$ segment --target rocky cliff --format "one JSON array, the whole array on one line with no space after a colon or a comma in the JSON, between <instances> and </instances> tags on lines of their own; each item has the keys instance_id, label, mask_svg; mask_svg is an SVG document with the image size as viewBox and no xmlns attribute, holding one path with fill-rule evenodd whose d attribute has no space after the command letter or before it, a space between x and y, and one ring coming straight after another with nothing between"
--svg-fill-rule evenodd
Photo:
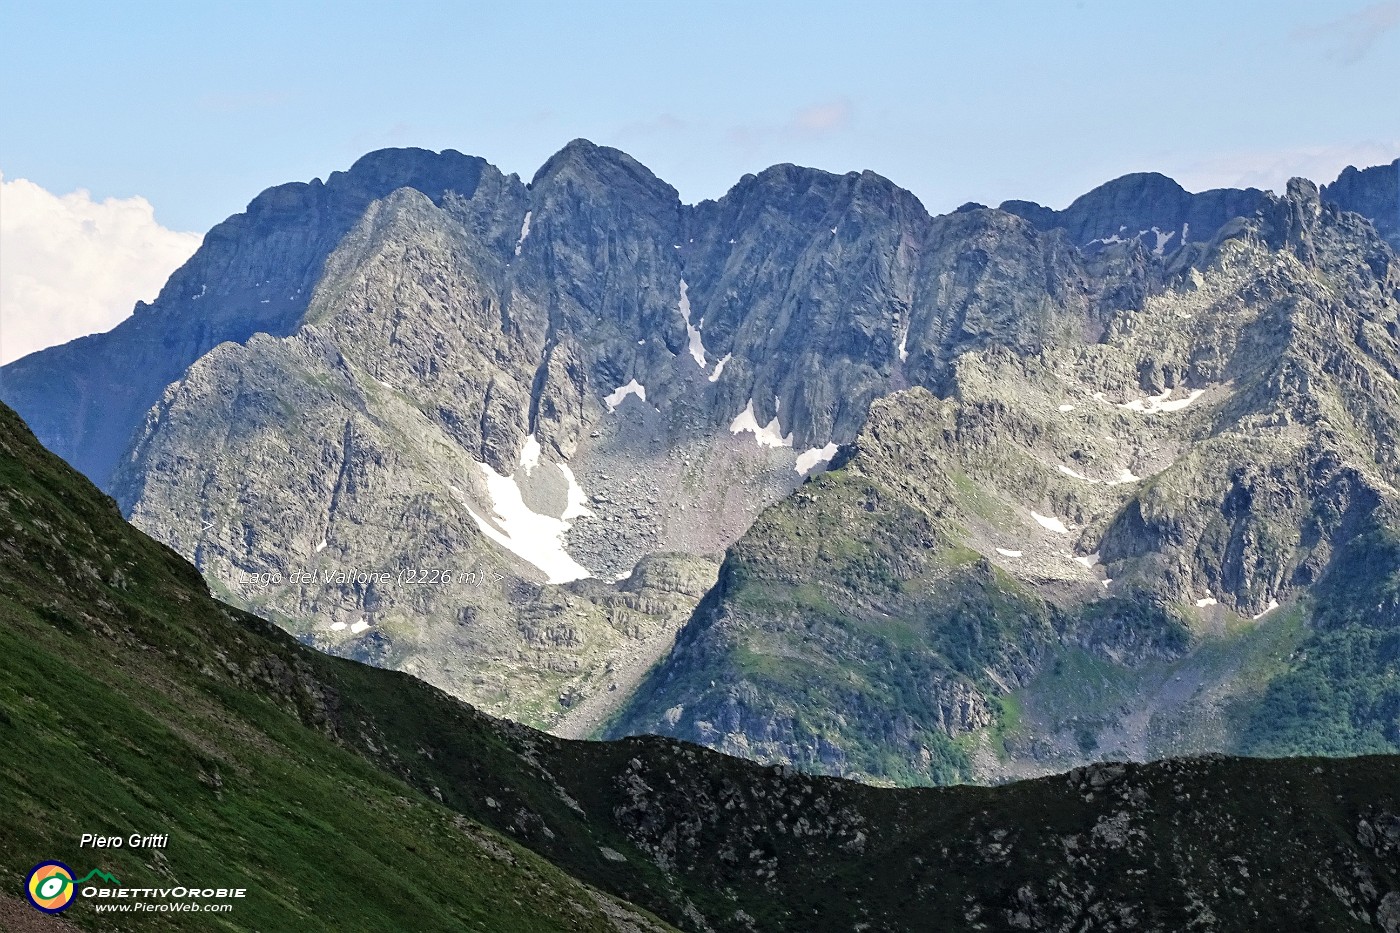
<instances>
[{"instance_id":1,"label":"rocky cliff","mask_svg":"<svg viewBox=\"0 0 1400 933\"><path fill-rule=\"evenodd\" d=\"M1362 214L1372 220L1378 232L1384 236L1393 248L1400 248L1400 158L1391 164L1360 169L1349 165L1333 183L1322 187L1322 197L1346 210Z\"/></svg>"},{"instance_id":2,"label":"rocky cliff","mask_svg":"<svg viewBox=\"0 0 1400 933\"><path fill-rule=\"evenodd\" d=\"M1173 715L1219 720L1228 688L1193 706L1171 689L1179 664L1197 663L1207 630L1241 635L1292 619L1299 631L1229 649L1249 656L1211 678L1255 685L1298 674L1295 693L1252 698L1273 708L1322 681L1286 665L1255 674L1268 645L1302 639L1307 600L1366 535L1387 535L1394 469L1395 282L1392 253L1369 219L1337 205L1381 212L1385 175L1352 172L1324 190L1186 192L1166 177L1142 174L1111 181L1058 213L1023 201L930 217L913 195L877 175L778 166L744 178L722 198L693 206L625 153L575 140L527 181L460 154L387 149L322 182L273 188L216 230L153 304L113 331L6 366L0 386L52 448L107 484L133 522L196 563L218 592L324 650L411 672L492 712L578 736L598 730L664 657L613 729L665 731L745 754L843 773L921 781L1076 764L1096 742L1134 756L1267 740L1252 724L1193 731L1122 711L1155 690ZM1386 694L1369 681L1348 695L1366 742L1386 744ZM1077 705L1044 698L1099 674L1119 685ZM1315 747L1291 732L1266 741Z\"/></svg>"},{"instance_id":3,"label":"rocky cliff","mask_svg":"<svg viewBox=\"0 0 1400 933\"><path fill-rule=\"evenodd\" d=\"M408 149L370 153L345 172L335 172L324 182L284 184L264 191L241 213L210 229L196 255L171 276L153 304L138 303L133 315L111 331L36 353L4 367L0 394L25 417L45 444L104 487L146 414L169 385L206 352L223 342L244 342L257 333L285 335L297 327L322 272L325 259L373 201L408 186L440 201L449 190L471 194L484 174L500 175L483 160L455 153Z\"/></svg>"},{"instance_id":4,"label":"rocky cliff","mask_svg":"<svg viewBox=\"0 0 1400 933\"><path fill-rule=\"evenodd\" d=\"M712 581L717 558L765 506L778 501L855 437L873 400L910 384L944 386L965 349L996 346L1031 354L1060 327L1096 327L1096 289L1076 250L1003 211L930 218L912 195L871 173L838 176L785 165L742 180L725 198L693 207L624 153L578 141L551 159L528 185L489 171L436 199L409 185L370 203L332 251L295 328L216 345L166 389L113 474L112 488L132 520L192 558L228 597L268 615L319 647L416 673L493 711L569 731L595 726L659 654Z\"/></svg>"},{"instance_id":5,"label":"rocky cliff","mask_svg":"<svg viewBox=\"0 0 1400 933\"><path fill-rule=\"evenodd\" d=\"M1132 173L1106 183L1079 197L1064 210L1056 211L1028 201L1004 201L999 209L1023 216L1042 229L1062 229L1076 246L1092 250L1123 241L1138 240L1157 255L1180 248L1184 243L1208 241L1223 224L1235 218L1252 214L1264 192L1254 189L1215 189L1191 194L1172 179L1158 173Z\"/></svg>"},{"instance_id":6,"label":"rocky cliff","mask_svg":"<svg viewBox=\"0 0 1400 933\"><path fill-rule=\"evenodd\" d=\"M1397 568L1377 557L1358 570L1361 554L1388 550L1397 530L1395 429L1400 412L1400 264L1366 220L1321 202L1316 186L1298 180L1200 245L1157 256L1141 242L1113 243L1108 262L1144 268L1145 294L1135 305L1114 307L1115 289L1080 315L1067 315L1036 348L967 348L958 355L943 399L917 387L877 402L847 461L772 509L729 551L718 584L611 730L663 732L736 753L834 773L919 781L1029 773L1103 752L1140 758L1213 749L1331 752L1400 747L1394 649L1392 596ZM1321 682L1339 706L1330 738L1306 705ZM1339 675L1340 656L1356 666Z\"/></svg>"}]
</instances>

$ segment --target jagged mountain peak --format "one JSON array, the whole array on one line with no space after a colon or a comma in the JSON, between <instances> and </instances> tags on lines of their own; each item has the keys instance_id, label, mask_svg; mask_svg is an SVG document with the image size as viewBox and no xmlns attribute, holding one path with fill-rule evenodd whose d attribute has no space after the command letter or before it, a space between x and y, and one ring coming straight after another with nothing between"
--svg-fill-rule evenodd
<instances>
[{"instance_id":1,"label":"jagged mountain peak","mask_svg":"<svg viewBox=\"0 0 1400 933\"><path fill-rule=\"evenodd\" d=\"M679 202L679 195L675 188L662 180L646 166L622 150L597 144L582 137L571 141L548 159L535 174L529 184L532 192L550 184L568 181L590 185L600 185L615 189L605 193L611 197L620 197L635 189L641 189L651 196Z\"/></svg>"},{"instance_id":2,"label":"jagged mountain peak","mask_svg":"<svg viewBox=\"0 0 1400 933\"><path fill-rule=\"evenodd\" d=\"M1189 193L1176 180L1162 173L1153 171L1127 173L1102 184L1077 198L1071 204L1108 198L1122 202L1130 202L1165 196L1179 197Z\"/></svg>"},{"instance_id":3,"label":"jagged mountain peak","mask_svg":"<svg viewBox=\"0 0 1400 933\"><path fill-rule=\"evenodd\" d=\"M722 197L721 201L757 197L770 200L808 196L829 197L837 193L845 198L894 199L911 201L923 209L916 196L886 177L870 170L833 173L822 169L788 163L781 163L769 167L756 174L746 174Z\"/></svg>"},{"instance_id":4,"label":"jagged mountain peak","mask_svg":"<svg viewBox=\"0 0 1400 933\"><path fill-rule=\"evenodd\" d=\"M1322 198L1346 210L1362 214L1370 219L1378 231L1394 249L1400 250L1400 157L1390 163L1361 169L1349 165L1334 182L1322 188Z\"/></svg>"},{"instance_id":5,"label":"jagged mountain peak","mask_svg":"<svg viewBox=\"0 0 1400 933\"><path fill-rule=\"evenodd\" d=\"M1155 253L1174 250L1186 241L1207 241L1221 225L1233 218L1252 214L1263 192L1257 189L1214 189L1193 194L1171 178L1155 171L1126 174L1103 184L1078 197L1064 210L1056 211L1032 202L1004 201L1000 209L1020 215L1043 229L1063 229L1077 247L1091 247L1142 238Z\"/></svg>"},{"instance_id":6,"label":"jagged mountain peak","mask_svg":"<svg viewBox=\"0 0 1400 933\"><path fill-rule=\"evenodd\" d=\"M267 188L251 201L243 214L233 216L211 231L211 236L222 234L222 228L230 224L235 226L283 217L294 217L305 221L305 216L330 202L347 201L359 206L383 197L400 188L413 188L438 203L449 190L469 199L475 191L483 173L492 167L485 160L449 149L439 152L418 148L387 148L370 152L356 160L349 170L332 172L325 181L292 182Z\"/></svg>"},{"instance_id":7,"label":"jagged mountain peak","mask_svg":"<svg viewBox=\"0 0 1400 933\"><path fill-rule=\"evenodd\" d=\"M1305 177L1297 176L1289 179L1285 189L1286 196L1291 199L1308 202L1320 202L1320 187L1313 181Z\"/></svg>"},{"instance_id":8,"label":"jagged mountain peak","mask_svg":"<svg viewBox=\"0 0 1400 933\"><path fill-rule=\"evenodd\" d=\"M380 197L398 188L409 187L419 190L435 201L439 201L445 192L454 191L464 197L471 197L484 171L492 166L484 159L448 149L439 152L418 148L387 148L370 152L356 160L348 171L332 173L327 184L335 184L343 179L365 186Z\"/></svg>"},{"instance_id":9,"label":"jagged mountain peak","mask_svg":"<svg viewBox=\"0 0 1400 933\"><path fill-rule=\"evenodd\" d=\"M1219 246L1242 235L1256 235L1272 249L1285 249L1309 267L1328 266L1342 269L1359 259L1369 272L1356 282L1368 281L1384 290L1391 274L1388 270L1394 262L1394 241L1388 243L1382 222L1360 214L1329 198L1326 189L1306 178L1296 177L1289 180L1282 194L1267 192L1261 197L1253 214L1235 219L1222 227L1207 250L1207 262Z\"/></svg>"}]
</instances>

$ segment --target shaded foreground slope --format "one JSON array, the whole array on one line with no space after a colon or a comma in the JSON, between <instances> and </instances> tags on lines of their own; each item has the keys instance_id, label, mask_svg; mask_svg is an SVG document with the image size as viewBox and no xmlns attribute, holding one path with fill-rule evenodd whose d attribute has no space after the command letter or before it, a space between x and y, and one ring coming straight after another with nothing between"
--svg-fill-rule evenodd
<instances>
[{"instance_id":1,"label":"shaded foreground slope","mask_svg":"<svg viewBox=\"0 0 1400 933\"><path fill-rule=\"evenodd\" d=\"M213 602L192 567L121 522L112 503L35 442L13 412L0 408L0 865L9 891L41 857L99 864L75 845L79 832L170 832L170 846L158 857L127 849L100 853L100 865L128 883L246 884L250 898L218 922L171 914L126 929L664 929L599 889L644 905L681 928L694 930L977 929L1107 930L1398 929L1400 909L1400 760L1383 756L1346 761L1198 759L1143 765L1100 765L1061 776L997 788L885 790L759 766L672 741L648 738L601 744L570 742L491 719L410 677L315 654L269 624ZM100 919L80 902L66 918L95 929Z\"/></svg>"},{"instance_id":2,"label":"shaded foreground slope","mask_svg":"<svg viewBox=\"0 0 1400 933\"><path fill-rule=\"evenodd\" d=\"M132 887L245 887L249 895L229 915L153 914L117 919L79 901L63 919L91 929L366 930L662 930L671 928L574 880L536 855L420 793L339 740L347 716L369 724L353 703L341 703L316 672L324 663L261 621L213 603L194 569L120 520L114 504L39 445L8 408L0 412L0 763L0 882L23 906L24 873L40 860L57 859L82 872L101 867ZM79 849L82 835L169 834L168 849ZM30 922L44 919L24 904Z\"/></svg>"}]
</instances>

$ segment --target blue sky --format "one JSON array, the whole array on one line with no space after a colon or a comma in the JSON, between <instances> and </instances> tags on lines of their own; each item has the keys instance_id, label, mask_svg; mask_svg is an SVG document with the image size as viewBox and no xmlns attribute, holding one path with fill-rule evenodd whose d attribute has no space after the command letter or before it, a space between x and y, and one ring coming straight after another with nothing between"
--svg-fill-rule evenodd
<instances>
[{"instance_id":1,"label":"blue sky","mask_svg":"<svg viewBox=\"0 0 1400 933\"><path fill-rule=\"evenodd\" d=\"M6 0L0 42L0 86L7 91L0 123L0 171L59 193L82 187L98 198L144 196L167 228L203 231L276 182L327 175L370 149L394 145L455 148L527 176L566 141L579 136L626 149L693 200L720 195L744 173L786 160L838 171L872 168L914 191L932 211L1020 196L1059 206L1098 182L1131 170L1160 169L1193 187L1283 178L1400 156L1400 2L1054 2L834 3L626 2L170 4L19 3Z\"/></svg>"}]
</instances>

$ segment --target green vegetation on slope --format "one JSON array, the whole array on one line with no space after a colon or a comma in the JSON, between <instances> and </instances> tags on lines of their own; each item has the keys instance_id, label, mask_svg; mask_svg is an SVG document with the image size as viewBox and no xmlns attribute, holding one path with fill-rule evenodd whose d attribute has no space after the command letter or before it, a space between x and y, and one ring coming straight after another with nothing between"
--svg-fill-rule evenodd
<instances>
[{"instance_id":1,"label":"green vegetation on slope","mask_svg":"<svg viewBox=\"0 0 1400 933\"><path fill-rule=\"evenodd\" d=\"M634 916L640 928L662 929L629 905L616 905L518 844L442 805L346 746L334 718L349 700L318 686L305 658L348 670L358 666L314 657L265 624L212 603L193 569L121 522L113 504L39 448L8 409L0 429L0 819L0 879L14 892L31 864L57 858L83 872L100 866L129 886L246 887L248 896L225 914L159 913L116 924L80 900L65 917L93 929L288 930L615 930L610 914ZM169 834L166 849L79 849L81 834Z\"/></svg>"},{"instance_id":2,"label":"green vegetation on slope","mask_svg":"<svg viewBox=\"0 0 1400 933\"><path fill-rule=\"evenodd\" d=\"M640 688L641 701L608 727L613 735L649 729L648 709L664 701L686 725L677 733L732 753L790 762L798 767L901 784L950 783L973 776L968 747L956 736L992 724L997 712L985 697L1020 679L1053 636L1060 614L975 551L949 543L948 530L885 486L854 470L842 469L818 477L784 503L766 511L730 556L716 590L696 612L700 625L686 629L673 655Z\"/></svg>"},{"instance_id":3,"label":"green vegetation on slope","mask_svg":"<svg viewBox=\"0 0 1400 933\"><path fill-rule=\"evenodd\" d=\"M269 625L209 600L192 568L121 522L111 503L37 446L10 412L0 408L0 671L1 872L12 890L34 860L58 857L81 869L101 867L130 884L246 885L250 897L228 915L158 914L113 924L79 903L67 917L92 929L364 930L660 930L666 927L596 889L645 903L683 929L737 931L1074 927L1090 922L1140 930L1368 930L1369 919L1400 915L1400 759L1259 761L1220 759L1100 766L1009 787L895 791L769 768L667 740L571 743L490 718L405 675L318 655ZM76 849L81 832L169 832L171 845L163 851Z\"/></svg>"},{"instance_id":4,"label":"green vegetation on slope","mask_svg":"<svg viewBox=\"0 0 1400 933\"><path fill-rule=\"evenodd\" d=\"M1242 750L1250 754L1279 755L1306 753L1345 754L1391 752L1400 747L1400 535L1381 527L1353 538L1337 555L1330 571L1314 590L1314 628L1300 645L1290 669L1270 683L1255 706L1247 712Z\"/></svg>"}]
</instances>

